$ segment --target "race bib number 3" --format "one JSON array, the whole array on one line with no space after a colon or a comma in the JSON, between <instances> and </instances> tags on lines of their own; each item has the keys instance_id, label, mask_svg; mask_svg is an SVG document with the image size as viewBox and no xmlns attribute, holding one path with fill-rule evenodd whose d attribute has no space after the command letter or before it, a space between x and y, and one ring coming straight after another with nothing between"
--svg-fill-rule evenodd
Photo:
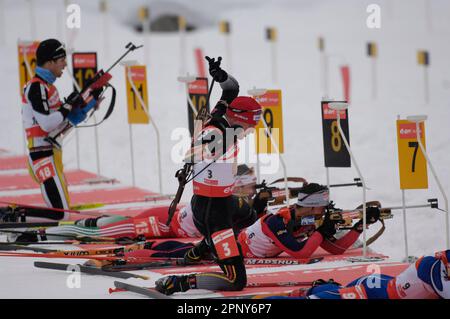
<instances>
[{"instance_id":1,"label":"race bib number 3","mask_svg":"<svg viewBox=\"0 0 450 319\"><path fill-rule=\"evenodd\" d=\"M223 260L229 258L236 257L234 256L239 256L239 251L233 231L230 227L230 229L223 230L216 232L212 235L212 240L216 250L219 260Z\"/></svg>"},{"instance_id":2,"label":"race bib number 3","mask_svg":"<svg viewBox=\"0 0 450 319\"><path fill-rule=\"evenodd\" d=\"M36 175L38 179L41 183L43 183L47 180L55 176L55 171L53 166L50 162L40 166L36 169Z\"/></svg>"}]
</instances>

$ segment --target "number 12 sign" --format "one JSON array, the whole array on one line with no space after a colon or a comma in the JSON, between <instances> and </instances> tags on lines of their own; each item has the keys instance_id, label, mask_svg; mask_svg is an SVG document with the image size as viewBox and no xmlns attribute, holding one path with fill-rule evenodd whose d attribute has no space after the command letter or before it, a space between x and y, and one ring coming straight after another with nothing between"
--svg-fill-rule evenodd
<instances>
[{"instance_id":1,"label":"number 12 sign","mask_svg":"<svg viewBox=\"0 0 450 319\"><path fill-rule=\"evenodd\" d=\"M399 160L400 188L403 189L428 189L427 163L417 140L416 124L406 120L397 120L397 136ZM423 122L419 124L421 142L425 146L425 128Z\"/></svg>"},{"instance_id":2,"label":"number 12 sign","mask_svg":"<svg viewBox=\"0 0 450 319\"><path fill-rule=\"evenodd\" d=\"M21 94L25 85L31 78L34 74L36 66L36 52L40 42L38 41L27 43L19 43L18 46L19 75L20 86L20 90Z\"/></svg>"}]
</instances>

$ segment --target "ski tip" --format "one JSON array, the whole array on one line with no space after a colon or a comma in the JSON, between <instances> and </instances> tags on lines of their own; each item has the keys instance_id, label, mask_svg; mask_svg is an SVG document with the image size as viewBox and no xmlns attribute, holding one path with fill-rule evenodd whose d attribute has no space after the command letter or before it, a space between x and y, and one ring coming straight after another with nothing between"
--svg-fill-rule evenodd
<instances>
[{"instance_id":1,"label":"ski tip","mask_svg":"<svg viewBox=\"0 0 450 319\"><path fill-rule=\"evenodd\" d=\"M126 290L119 288L109 288L108 290L109 294L112 294L118 292L122 292Z\"/></svg>"},{"instance_id":2,"label":"ski tip","mask_svg":"<svg viewBox=\"0 0 450 319\"><path fill-rule=\"evenodd\" d=\"M323 257L315 257L317 258L312 258L306 263L309 264L313 264L321 261L325 258Z\"/></svg>"}]
</instances>

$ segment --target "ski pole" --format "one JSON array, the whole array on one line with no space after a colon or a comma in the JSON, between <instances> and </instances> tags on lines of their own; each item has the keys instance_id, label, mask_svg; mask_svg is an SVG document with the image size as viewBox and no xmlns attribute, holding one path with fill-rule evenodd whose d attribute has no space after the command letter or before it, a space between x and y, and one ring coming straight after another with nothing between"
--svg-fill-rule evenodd
<instances>
[{"instance_id":1,"label":"ski pole","mask_svg":"<svg viewBox=\"0 0 450 319\"><path fill-rule=\"evenodd\" d=\"M96 217L103 216L107 216L107 215L101 212L97 212L83 211L71 209L64 209L48 207L38 206L33 205L16 203L12 202L2 201L0 199L0 204L11 206L13 209L24 208L34 209L38 210L56 212L64 212L68 213L75 214L87 215ZM102 207L99 205L104 205L102 204L91 204L93 205L88 205L85 207L89 208Z\"/></svg>"},{"instance_id":2,"label":"ski pole","mask_svg":"<svg viewBox=\"0 0 450 319\"><path fill-rule=\"evenodd\" d=\"M112 69L127 55L131 52L142 47L143 47L143 45L137 46L135 45L131 42L130 42L124 47L128 49L120 58L115 61L111 67L107 69L105 73L107 73Z\"/></svg>"},{"instance_id":3,"label":"ski pole","mask_svg":"<svg viewBox=\"0 0 450 319\"><path fill-rule=\"evenodd\" d=\"M302 286L311 287L313 283L311 282L301 282L291 281L289 282L277 282L273 283L255 282L248 283L246 287L249 288L264 288L283 287L291 287ZM121 288L109 288L109 292L110 294L118 292L123 292L127 291L127 289Z\"/></svg>"},{"instance_id":4,"label":"ski pole","mask_svg":"<svg viewBox=\"0 0 450 319\"><path fill-rule=\"evenodd\" d=\"M178 180L179 184L177 192L174 198L169 207L168 212L168 218L166 222L166 226L170 225L171 221L176 210L177 206L180 201L184 191L185 186L189 181L187 179L190 174L192 170L193 163L193 159L194 155L191 155L191 163L185 163L182 169L178 170L175 176ZM206 121L208 107L210 104L210 98L212 90L214 86L215 81L213 77L210 87L208 91L207 102L198 112L196 117L196 121L194 121L194 131L192 140L191 145L191 150L194 146L194 137L198 134L202 127L196 126L195 122L198 120ZM200 173L210 165L209 163Z\"/></svg>"}]
</instances>

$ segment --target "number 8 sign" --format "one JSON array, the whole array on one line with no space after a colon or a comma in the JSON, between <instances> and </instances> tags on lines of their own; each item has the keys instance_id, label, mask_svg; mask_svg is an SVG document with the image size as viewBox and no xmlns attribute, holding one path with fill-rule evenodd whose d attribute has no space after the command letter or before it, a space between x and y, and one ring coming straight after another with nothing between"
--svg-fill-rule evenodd
<instances>
[{"instance_id":1,"label":"number 8 sign","mask_svg":"<svg viewBox=\"0 0 450 319\"><path fill-rule=\"evenodd\" d=\"M399 161L400 187L402 189L428 189L427 162L419 146L417 139L416 124L406 120L397 120L397 137ZM425 146L425 129L423 121L420 125L420 136L422 144Z\"/></svg>"},{"instance_id":2,"label":"number 8 sign","mask_svg":"<svg viewBox=\"0 0 450 319\"><path fill-rule=\"evenodd\" d=\"M329 101L323 101L321 105L322 115L323 141L324 149L325 167L351 167L350 155L343 141L339 131L337 120L337 115L336 111L329 108ZM349 129L348 110L340 111L341 126L348 142L350 143L349 134Z\"/></svg>"}]
</instances>

